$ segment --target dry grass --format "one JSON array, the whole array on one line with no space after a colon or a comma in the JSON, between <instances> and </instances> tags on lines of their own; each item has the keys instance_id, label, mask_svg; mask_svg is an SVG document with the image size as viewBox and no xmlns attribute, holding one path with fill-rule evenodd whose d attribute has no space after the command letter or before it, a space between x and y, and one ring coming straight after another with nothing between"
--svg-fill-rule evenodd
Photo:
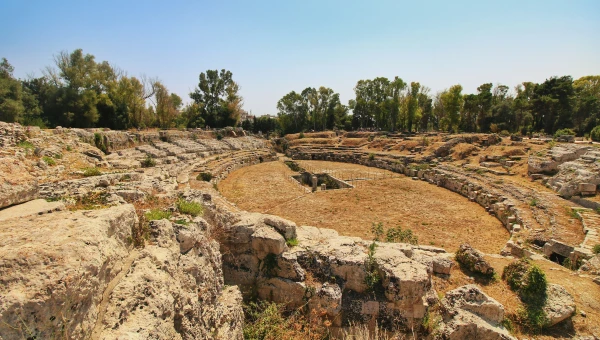
<instances>
[{"instance_id":1,"label":"dry grass","mask_svg":"<svg viewBox=\"0 0 600 340\"><path fill-rule=\"evenodd\" d=\"M475 145L466 143L460 143L458 144L452 148L452 152L453 152L452 156L454 159L461 160L471 155L477 148Z\"/></svg>"},{"instance_id":2,"label":"dry grass","mask_svg":"<svg viewBox=\"0 0 600 340\"><path fill-rule=\"evenodd\" d=\"M360 181L357 188L348 190L332 190L310 194L303 194L296 184L285 177L292 173L282 162L270 162L240 169L229 175L219 186L223 195L242 209L255 212L266 212L292 220L301 225L310 225L318 227L335 229L343 235L371 238L370 227L373 222L383 222L386 227L402 226L403 229L412 229L421 244L440 246L454 252L462 242L469 242L475 247L485 252L498 253L510 236L497 219L489 215L482 207L457 194L421 181L417 181L385 171L352 164L314 161L303 161L301 166L316 169L327 168L339 177L361 177L380 178L376 180Z\"/></svg>"}]
</instances>

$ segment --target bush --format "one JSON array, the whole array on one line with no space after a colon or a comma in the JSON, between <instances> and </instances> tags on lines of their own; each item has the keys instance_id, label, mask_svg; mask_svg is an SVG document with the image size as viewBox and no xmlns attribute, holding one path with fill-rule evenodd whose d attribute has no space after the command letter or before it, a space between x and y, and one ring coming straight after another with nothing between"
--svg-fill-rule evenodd
<instances>
[{"instance_id":1,"label":"bush","mask_svg":"<svg viewBox=\"0 0 600 340\"><path fill-rule=\"evenodd\" d=\"M388 228L386 235L386 241L389 242L409 243L417 246L418 242L418 236L414 235L411 229L407 229L403 230L399 225L395 228Z\"/></svg>"},{"instance_id":2,"label":"bush","mask_svg":"<svg viewBox=\"0 0 600 340\"><path fill-rule=\"evenodd\" d=\"M296 162L290 161L285 161L285 163L291 170L297 172L301 172L305 170L299 166Z\"/></svg>"},{"instance_id":3,"label":"bush","mask_svg":"<svg viewBox=\"0 0 600 340\"><path fill-rule=\"evenodd\" d=\"M182 199L177 202L177 209L178 209L180 213L187 214L193 216L201 216L203 213L203 207L200 203L194 202L189 202Z\"/></svg>"},{"instance_id":4,"label":"bush","mask_svg":"<svg viewBox=\"0 0 600 340\"><path fill-rule=\"evenodd\" d=\"M150 167L152 167L156 165L156 161L149 155L147 155L147 157L142 161L141 162L141 166L145 168Z\"/></svg>"},{"instance_id":5,"label":"bush","mask_svg":"<svg viewBox=\"0 0 600 340\"><path fill-rule=\"evenodd\" d=\"M296 246L300 243L299 242L296 238L293 238L286 240L286 244L290 247Z\"/></svg>"},{"instance_id":6,"label":"bush","mask_svg":"<svg viewBox=\"0 0 600 340\"><path fill-rule=\"evenodd\" d=\"M151 209L151 210L145 213L144 215L148 221L165 219L169 219L171 216L171 212L162 210L160 209Z\"/></svg>"},{"instance_id":7,"label":"bush","mask_svg":"<svg viewBox=\"0 0 600 340\"><path fill-rule=\"evenodd\" d=\"M555 132L554 137L557 138L561 136L570 135L576 135L576 134L572 129L566 128L564 129L560 129Z\"/></svg>"},{"instance_id":8,"label":"bush","mask_svg":"<svg viewBox=\"0 0 600 340\"><path fill-rule=\"evenodd\" d=\"M45 163L51 166L57 165L56 164L56 163L54 159L50 157L46 156L45 155L42 159Z\"/></svg>"},{"instance_id":9,"label":"bush","mask_svg":"<svg viewBox=\"0 0 600 340\"><path fill-rule=\"evenodd\" d=\"M302 133L301 131L298 138L301 139L305 138L303 131Z\"/></svg>"},{"instance_id":10,"label":"bush","mask_svg":"<svg viewBox=\"0 0 600 340\"><path fill-rule=\"evenodd\" d=\"M531 264L526 258L512 263L505 267L501 278L506 281L510 288L518 294L525 306L524 310L519 312L519 316L523 325L535 331L539 331L547 325L547 318L543 310L547 297L547 281L545 273L538 266Z\"/></svg>"},{"instance_id":11,"label":"bush","mask_svg":"<svg viewBox=\"0 0 600 340\"><path fill-rule=\"evenodd\" d=\"M507 130L502 130L499 134L504 137L506 137L510 136L510 132Z\"/></svg>"},{"instance_id":12,"label":"bush","mask_svg":"<svg viewBox=\"0 0 600 340\"><path fill-rule=\"evenodd\" d=\"M222 140L223 138L223 134L222 136L221 132L218 132L216 136L217 140Z\"/></svg>"},{"instance_id":13,"label":"bush","mask_svg":"<svg viewBox=\"0 0 600 340\"><path fill-rule=\"evenodd\" d=\"M195 178L198 180L207 181L205 182L209 182L211 181L213 177L211 173L207 172L202 172Z\"/></svg>"},{"instance_id":14,"label":"bush","mask_svg":"<svg viewBox=\"0 0 600 340\"><path fill-rule=\"evenodd\" d=\"M600 244L597 244L593 246L592 250L594 254L600 254Z\"/></svg>"},{"instance_id":15,"label":"bush","mask_svg":"<svg viewBox=\"0 0 600 340\"><path fill-rule=\"evenodd\" d=\"M102 175L102 173L98 168L94 167L90 168L85 168L83 174L83 176L87 177L96 176Z\"/></svg>"},{"instance_id":16,"label":"bush","mask_svg":"<svg viewBox=\"0 0 600 340\"><path fill-rule=\"evenodd\" d=\"M593 141L600 142L600 125L593 128L590 133L590 137Z\"/></svg>"},{"instance_id":17,"label":"bush","mask_svg":"<svg viewBox=\"0 0 600 340\"><path fill-rule=\"evenodd\" d=\"M102 135L99 133L95 133L94 136L94 140L96 147L106 154L107 153L107 149L105 144L104 143Z\"/></svg>"},{"instance_id":18,"label":"bush","mask_svg":"<svg viewBox=\"0 0 600 340\"><path fill-rule=\"evenodd\" d=\"M375 159L375 154L371 153L370 153L368 157L369 160L372 161Z\"/></svg>"}]
</instances>

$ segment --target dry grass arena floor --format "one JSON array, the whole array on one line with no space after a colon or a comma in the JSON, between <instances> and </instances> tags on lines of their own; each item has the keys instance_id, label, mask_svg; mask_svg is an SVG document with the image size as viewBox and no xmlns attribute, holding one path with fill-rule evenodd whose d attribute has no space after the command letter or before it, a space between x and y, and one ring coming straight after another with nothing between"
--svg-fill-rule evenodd
<instances>
[{"instance_id":1,"label":"dry grass arena floor","mask_svg":"<svg viewBox=\"0 0 600 340\"><path fill-rule=\"evenodd\" d=\"M294 174L282 161L264 163L240 169L232 173L218 185L220 193L243 210L273 214L292 220L298 224L335 229L343 235L356 236L368 239L372 238L371 229L372 223L383 222L386 228L398 226L411 229L418 237L420 244L438 246L452 252L456 251L461 243L467 242L486 253L498 253L509 238L509 233L496 218L487 213L484 208L462 196L437 186L386 171L353 164L317 161L299 161L300 165L311 170L324 170L332 172L334 176L345 180L354 179L355 189L319 191L315 193L308 193L289 177Z\"/></svg>"}]
</instances>

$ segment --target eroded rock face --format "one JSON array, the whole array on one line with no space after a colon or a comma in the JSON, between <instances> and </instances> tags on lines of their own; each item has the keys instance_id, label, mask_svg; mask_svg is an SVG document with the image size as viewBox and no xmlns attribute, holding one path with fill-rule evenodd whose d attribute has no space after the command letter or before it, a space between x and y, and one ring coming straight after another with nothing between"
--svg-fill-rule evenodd
<instances>
[{"instance_id":1,"label":"eroded rock face","mask_svg":"<svg viewBox=\"0 0 600 340\"><path fill-rule=\"evenodd\" d=\"M103 292L111 281L121 270L130 249L127 239L131 234L131 228L138 220L132 205L125 205L113 208L95 211L61 212L30 217L3 221L0 230L0 311L0 333L6 339L26 338L32 336L43 339L62 334L70 338L78 339L89 338L96 321Z\"/></svg>"},{"instance_id":2,"label":"eroded rock face","mask_svg":"<svg viewBox=\"0 0 600 340\"><path fill-rule=\"evenodd\" d=\"M504 317L504 307L495 300L488 296L478 287L474 285L466 285L446 293L445 297L442 300L444 324L441 330L441 338L446 339L499 339L503 340L514 339L505 329L500 326L500 323Z\"/></svg>"},{"instance_id":3,"label":"eroded rock face","mask_svg":"<svg viewBox=\"0 0 600 340\"><path fill-rule=\"evenodd\" d=\"M153 243L148 245L136 256L127 272L114 288L107 303L105 316L97 323L96 334L101 339L127 338L134 334L143 339L242 339L243 313L241 309L241 295L236 286L224 289L220 255L217 242L206 239L194 224L177 227L167 220L152 221L150 226Z\"/></svg>"},{"instance_id":4,"label":"eroded rock face","mask_svg":"<svg viewBox=\"0 0 600 340\"><path fill-rule=\"evenodd\" d=\"M479 273L481 274L490 276L494 274L494 270L492 266L485 260L482 253L477 250L473 248L468 244L462 244L456 254L457 261L473 272Z\"/></svg>"},{"instance_id":5,"label":"eroded rock face","mask_svg":"<svg viewBox=\"0 0 600 340\"><path fill-rule=\"evenodd\" d=\"M36 198L38 194L38 188L37 179L30 174L27 168L19 158L9 157L0 157L0 208L1 208L29 201Z\"/></svg>"},{"instance_id":6,"label":"eroded rock face","mask_svg":"<svg viewBox=\"0 0 600 340\"><path fill-rule=\"evenodd\" d=\"M453 264L443 249L405 244L378 243L369 261L368 248L370 243L356 237L341 236L334 230L303 226L298 227L292 222L256 213L240 213L234 222L227 227L225 241L222 245L225 283L239 285L243 292L249 296L255 292L260 298L286 304L293 309L306 304L310 308L322 310L337 324L367 320L373 317L383 320L402 319L419 319L424 317L427 306L425 297L431 290L431 274L436 273L448 273ZM371 288L367 283L367 275L376 275L379 279ZM293 236L298 245L287 246L288 236ZM377 298L373 293L372 289L382 292Z\"/></svg>"}]
</instances>

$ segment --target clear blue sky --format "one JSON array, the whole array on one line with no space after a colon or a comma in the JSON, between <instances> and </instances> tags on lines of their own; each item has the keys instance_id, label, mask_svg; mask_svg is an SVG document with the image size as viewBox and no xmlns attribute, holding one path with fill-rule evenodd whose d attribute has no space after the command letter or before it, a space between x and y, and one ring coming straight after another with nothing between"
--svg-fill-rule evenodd
<instances>
[{"instance_id":1,"label":"clear blue sky","mask_svg":"<svg viewBox=\"0 0 600 340\"><path fill-rule=\"evenodd\" d=\"M511 87L523 81L541 82L551 76L571 75L575 78L585 75L600 74L600 1L596 0L410 1L389 0L375 1L278 0L274 1L128 1L47 1L3 0L0 4L0 57L6 57L15 67L15 76L23 78L32 73L40 77L42 67L52 64L52 56L62 50L70 51L79 48L123 69L133 76L158 76L169 89L189 101L188 93L197 85L199 73L208 69L229 69L242 87L241 93L245 99L244 108L256 114L276 113L276 102L287 92L312 87L327 86L340 93L343 102L353 98L353 87L359 79L399 76L407 82L417 81L431 88L433 93L458 83L469 93L485 82L502 83Z\"/></svg>"}]
</instances>

